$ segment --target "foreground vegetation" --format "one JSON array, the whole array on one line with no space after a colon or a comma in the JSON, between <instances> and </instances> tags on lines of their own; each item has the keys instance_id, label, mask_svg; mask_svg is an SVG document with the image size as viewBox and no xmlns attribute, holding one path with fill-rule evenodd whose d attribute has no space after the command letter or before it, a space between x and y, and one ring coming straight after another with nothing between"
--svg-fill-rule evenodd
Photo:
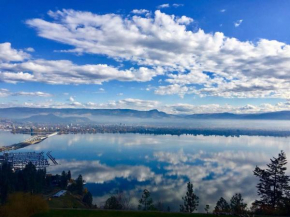
<instances>
[{"instance_id":1,"label":"foreground vegetation","mask_svg":"<svg viewBox=\"0 0 290 217\"><path fill-rule=\"evenodd\" d=\"M140 217L181 217L188 216L188 214L181 213L177 213L149 212L125 211L121 211L95 210L51 210L48 212L39 214L32 216L35 217L67 217L65 216L73 217L84 217L82 216L89 217ZM209 214L203 214L195 213L190 215L190 216L199 217L213 217L217 215ZM230 215L226 216L229 217L233 217Z\"/></svg>"}]
</instances>

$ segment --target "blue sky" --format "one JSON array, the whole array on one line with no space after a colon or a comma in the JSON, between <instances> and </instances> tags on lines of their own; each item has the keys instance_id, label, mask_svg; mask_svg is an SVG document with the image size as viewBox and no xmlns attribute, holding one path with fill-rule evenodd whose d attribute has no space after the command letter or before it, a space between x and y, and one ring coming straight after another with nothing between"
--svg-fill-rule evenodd
<instances>
[{"instance_id":1,"label":"blue sky","mask_svg":"<svg viewBox=\"0 0 290 217\"><path fill-rule=\"evenodd\" d=\"M284 110L289 110L290 85L290 31L287 27L290 19L289 9L290 1L205 1L97 1L51 1L47 2L2 0L0 11L0 107L26 106L30 107L81 108L128 108L142 110L158 109L170 113L191 113L224 112L247 113Z\"/></svg>"}]
</instances>

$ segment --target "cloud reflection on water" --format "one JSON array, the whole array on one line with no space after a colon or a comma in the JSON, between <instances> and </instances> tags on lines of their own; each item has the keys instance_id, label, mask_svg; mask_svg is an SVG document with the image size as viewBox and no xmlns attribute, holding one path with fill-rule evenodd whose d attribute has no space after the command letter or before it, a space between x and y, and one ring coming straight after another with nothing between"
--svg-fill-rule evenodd
<instances>
[{"instance_id":1,"label":"cloud reflection on water","mask_svg":"<svg viewBox=\"0 0 290 217\"><path fill-rule=\"evenodd\" d=\"M94 200L99 206L110 196L110 192L119 187L131 195L133 206L136 206L142 190L146 187L150 190L155 201L162 201L166 205L170 205L172 210L178 210L181 198L185 194L187 181L192 181L196 192L200 198L199 210L203 211L204 205L209 203L213 209L217 200L222 196L229 200L234 193L241 192L249 205L256 197L256 185L257 181L252 172L256 165L264 167L271 157L276 156L282 149L290 158L289 138L247 136L235 137L209 136L160 136L132 134L107 134L85 135L79 134L75 135L64 135L52 137L37 145L26 147L23 151L39 150L44 151L51 151L61 165L49 167L48 172L59 173L63 170L71 170L74 176L82 174L88 185L94 194Z\"/></svg>"}]
</instances>

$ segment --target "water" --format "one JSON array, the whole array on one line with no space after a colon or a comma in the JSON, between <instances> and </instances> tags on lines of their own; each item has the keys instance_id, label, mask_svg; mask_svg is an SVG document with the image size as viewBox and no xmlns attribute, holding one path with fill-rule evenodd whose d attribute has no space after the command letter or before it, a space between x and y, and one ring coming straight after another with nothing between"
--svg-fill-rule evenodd
<instances>
[{"instance_id":1,"label":"water","mask_svg":"<svg viewBox=\"0 0 290 217\"><path fill-rule=\"evenodd\" d=\"M156 136L150 135L128 134L77 134L75 135L60 135L49 138L39 144L30 146L18 151L51 151L53 155L61 165L48 167L48 173L60 173L64 170L71 170L73 177L82 174L86 182L86 186L91 192L98 206L102 205L115 189L122 190L130 195L132 208L136 208L137 202L141 195L142 190L146 188L150 191L155 202L161 201L166 207L170 206L172 210L178 211L182 198L186 191L186 182L190 180L194 186L196 194L200 197L199 211L203 211L205 204L209 204L213 210L217 200L222 196L229 201L233 193L241 193L249 205L257 196L255 187L258 179L252 175L256 165L264 167L268 163L270 158L277 155L282 149L290 158L290 138L276 137L252 137L248 136L234 137L212 136L180 136L160 135ZM8 145L26 139L29 135L14 135L7 132L0 132L0 145ZM287 172L289 175L290 167Z\"/></svg>"}]
</instances>

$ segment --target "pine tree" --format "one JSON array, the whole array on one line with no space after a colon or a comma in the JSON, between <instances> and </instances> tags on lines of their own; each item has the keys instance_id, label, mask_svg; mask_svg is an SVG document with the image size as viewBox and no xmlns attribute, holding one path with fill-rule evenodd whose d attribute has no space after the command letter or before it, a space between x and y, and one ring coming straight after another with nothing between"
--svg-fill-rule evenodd
<instances>
[{"instance_id":1,"label":"pine tree","mask_svg":"<svg viewBox=\"0 0 290 217\"><path fill-rule=\"evenodd\" d=\"M148 210L154 210L155 208L153 204L153 201L151 197L150 196L150 192L146 189L144 189L143 193L140 200L139 199L139 204L138 209L141 210L147 211Z\"/></svg>"},{"instance_id":2,"label":"pine tree","mask_svg":"<svg viewBox=\"0 0 290 217\"><path fill-rule=\"evenodd\" d=\"M67 180L70 181L71 179L71 171L69 170L67 174Z\"/></svg>"},{"instance_id":3,"label":"pine tree","mask_svg":"<svg viewBox=\"0 0 290 217\"><path fill-rule=\"evenodd\" d=\"M240 193L236 193L231 199L230 204L230 208L232 212L232 213L236 214L240 214L244 213L245 210L247 206L247 204L243 203L243 199L241 194Z\"/></svg>"},{"instance_id":4,"label":"pine tree","mask_svg":"<svg viewBox=\"0 0 290 217\"><path fill-rule=\"evenodd\" d=\"M187 184L187 189L186 196L182 198L184 202L184 204L182 205L180 205L180 212L186 212L191 213L196 210L199 204L199 197L194 194L193 189L193 183L192 185L189 181Z\"/></svg>"},{"instance_id":5,"label":"pine tree","mask_svg":"<svg viewBox=\"0 0 290 217\"><path fill-rule=\"evenodd\" d=\"M268 169L262 169L256 166L254 173L255 176L259 177L259 182L257 186L257 190L258 194L262 199L254 201L254 205L260 207L260 209L269 209L270 206L274 211L280 208L283 204L286 198L287 193L290 189L289 185L290 177L285 174L287 161L285 153L281 151L277 158L270 159L271 163L267 164Z\"/></svg>"},{"instance_id":6,"label":"pine tree","mask_svg":"<svg viewBox=\"0 0 290 217\"><path fill-rule=\"evenodd\" d=\"M217 201L217 202L216 206L214 210L214 213L229 213L230 211L230 206L226 200L222 197Z\"/></svg>"}]
</instances>

